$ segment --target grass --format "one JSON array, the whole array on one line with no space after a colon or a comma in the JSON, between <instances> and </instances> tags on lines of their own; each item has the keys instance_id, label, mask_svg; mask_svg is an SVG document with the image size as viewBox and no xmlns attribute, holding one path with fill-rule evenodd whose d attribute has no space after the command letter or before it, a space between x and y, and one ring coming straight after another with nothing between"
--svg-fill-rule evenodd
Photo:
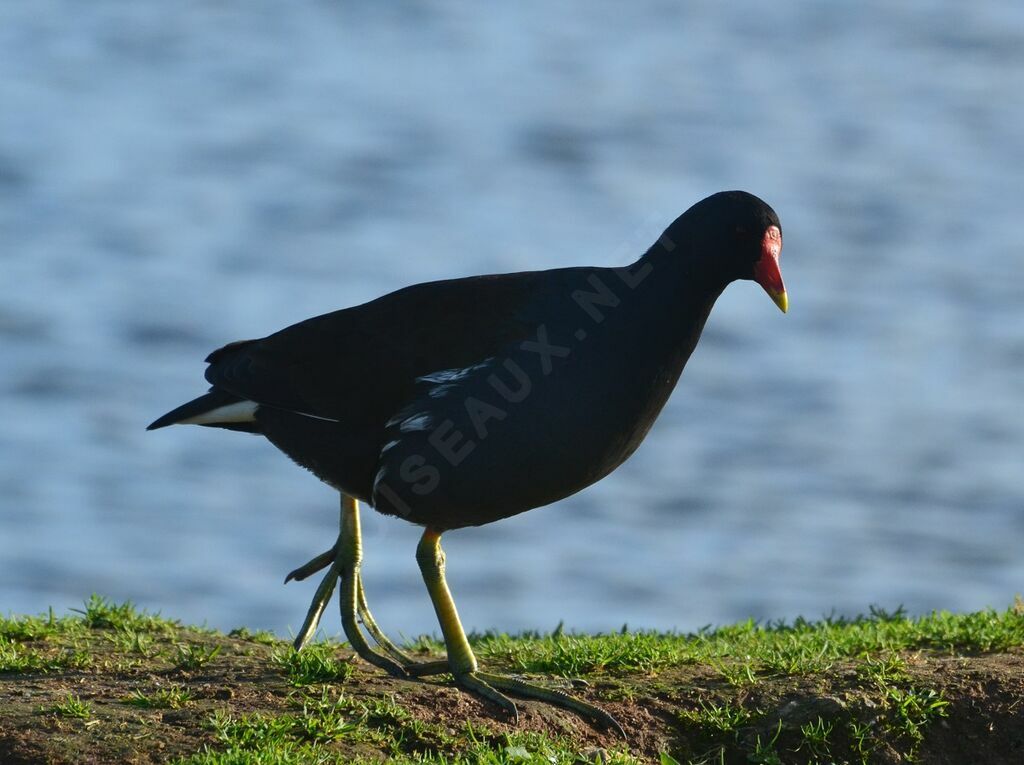
<instances>
[{"instance_id":1,"label":"grass","mask_svg":"<svg viewBox=\"0 0 1024 765\"><path fill-rule=\"evenodd\" d=\"M680 719L698 726L706 730L735 737L741 728L747 726L754 716L752 712L744 708L725 704L720 705L700 699L698 710L682 710L679 714Z\"/></svg>"},{"instance_id":2,"label":"grass","mask_svg":"<svg viewBox=\"0 0 1024 765\"><path fill-rule=\"evenodd\" d=\"M87 667L91 662L91 656L82 650L72 647L65 651L57 652L37 649L19 642L14 642L0 635L0 673L49 672L67 669Z\"/></svg>"},{"instance_id":3,"label":"grass","mask_svg":"<svg viewBox=\"0 0 1024 765\"><path fill-rule=\"evenodd\" d=\"M48 708L44 710L62 717L80 719L89 719L92 715L92 709L90 705L84 702L77 696L69 693L65 697Z\"/></svg>"},{"instance_id":4,"label":"grass","mask_svg":"<svg viewBox=\"0 0 1024 765\"><path fill-rule=\"evenodd\" d=\"M137 707L149 709L180 709L186 706L193 698L192 693L186 688L179 686L171 686L166 688L159 688L151 693L147 694L138 689L133 690L131 694L124 698L124 703Z\"/></svg>"},{"instance_id":5,"label":"grass","mask_svg":"<svg viewBox=\"0 0 1024 765\"><path fill-rule=\"evenodd\" d=\"M835 727L835 722L825 720L819 715L815 720L800 724L800 733L802 740L798 750L806 753L815 760L826 760L831 757L830 744L830 738Z\"/></svg>"},{"instance_id":6,"label":"grass","mask_svg":"<svg viewBox=\"0 0 1024 765\"><path fill-rule=\"evenodd\" d=\"M177 622L161 618L158 614L151 614L139 610L129 601L119 604L94 594L85 603L83 609L71 609L82 615L80 624L87 629L99 629L130 630L136 632L157 632L166 634L181 625ZM50 614L52 620L52 608Z\"/></svg>"},{"instance_id":7,"label":"grass","mask_svg":"<svg viewBox=\"0 0 1024 765\"><path fill-rule=\"evenodd\" d=\"M368 702L348 698L343 694L335 696L324 688L319 696L308 694L294 696L292 704L296 711L276 716L256 714L234 716L215 713L208 722L218 745L175 761L175 765L266 765L318 763L322 765L361 762L379 762L379 756L353 757L338 752L332 745L341 742L375 749L383 748L387 762L402 765L417 763L435 763L439 765L466 765L482 763L493 765L579 765L588 761L624 765L636 765L640 761L622 752L595 752L593 760L582 757L579 748L538 733L497 733L486 727L467 723L458 731L449 731L440 726L418 720L391 699Z\"/></svg>"},{"instance_id":8,"label":"grass","mask_svg":"<svg viewBox=\"0 0 1024 765\"><path fill-rule=\"evenodd\" d=\"M950 653L1001 651L1024 645L1024 616L1017 607L1002 612L989 610L968 614L938 612L910 619L900 611L889 613L874 608L868 616L762 624L752 621L691 633L624 632L592 635L566 634L560 630L547 634L531 632L513 636L495 633L475 634L470 640L480 659L495 660L516 671L572 677L619 672L655 673L666 668L686 664L706 664L714 667L730 684L744 686L756 682L759 676L812 674L827 671L838 661L884 652L893 653L925 649ZM80 637L100 629L122 651L150 658L157 650L157 640L179 633L181 624L135 609L131 603L116 604L94 595L77 611L81 617L57 617L52 612L42 617L0 617L0 672L57 669L81 665L85 658L47 657L45 651L34 653L23 644ZM307 659L282 658L283 666L294 666L300 676L308 670L312 681L320 671L323 679L342 679L346 669L330 664L325 649ZM216 651L203 646L180 643L174 660L181 669L198 669L216 657ZM261 645L284 645L270 634L237 630L232 636ZM442 646L429 636L409 643L411 651L440 651Z\"/></svg>"},{"instance_id":9,"label":"grass","mask_svg":"<svg viewBox=\"0 0 1024 765\"><path fill-rule=\"evenodd\" d=\"M681 664L711 664L732 684L745 685L756 681L756 675L799 675L826 671L838 661L884 651L893 652L926 649L950 653L998 651L1024 645L1024 617L1016 607L1003 612L989 610L968 614L938 612L910 619L900 610L890 613L875 608L867 616L829 618L816 622L799 619L790 624L782 622L759 624L753 620L717 629L705 629L693 634L642 632L609 633L595 636L527 633L516 636L489 633L470 637L480 656L505 660L517 670L570 677L616 671L636 671L650 673Z\"/></svg>"},{"instance_id":10,"label":"grass","mask_svg":"<svg viewBox=\"0 0 1024 765\"><path fill-rule=\"evenodd\" d=\"M903 760L911 762L917 757L928 729L936 720L947 716L950 703L939 689L921 686L913 677L902 654L887 652L878 655L862 654L852 668L853 683L842 689L847 700L826 719L820 713L803 721L788 720L781 713L773 717L751 704L745 688L736 702L715 702L700 698L695 708L685 708L679 712L679 719L687 728L689 763L723 761L741 751L750 763L783 763L779 740L785 738L785 749L792 753L802 753L812 761L869 763L881 748L896 753ZM767 724L757 725L763 719Z\"/></svg>"},{"instance_id":11,"label":"grass","mask_svg":"<svg viewBox=\"0 0 1024 765\"><path fill-rule=\"evenodd\" d=\"M185 671L192 671L202 668L219 655L222 650L221 646L215 646L187 643L182 643L175 646L174 664L177 669Z\"/></svg>"},{"instance_id":12,"label":"grass","mask_svg":"<svg viewBox=\"0 0 1024 765\"><path fill-rule=\"evenodd\" d=\"M355 670L351 661L341 659L337 656L338 646L329 642L312 644L298 652L291 646L280 648L273 653L272 657L274 662L285 670L291 684L298 686L347 680Z\"/></svg>"},{"instance_id":13,"label":"grass","mask_svg":"<svg viewBox=\"0 0 1024 765\"><path fill-rule=\"evenodd\" d=\"M891 654L875 658L867 657L858 668L858 674L867 682L874 685L880 697L882 713L875 718L875 725L891 737L903 740L908 757L913 758L924 739L924 732L931 723L938 718L946 716L949 703L937 689L916 687L907 671L906 662L900 655ZM864 734L858 729L857 736L862 739ZM864 756L870 753L865 749Z\"/></svg>"},{"instance_id":14,"label":"grass","mask_svg":"<svg viewBox=\"0 0 1024 765\"><path fill-rule=\"evenodd\" d=\"M277 645L282 641L272 633L264 630L260 630L253 632L243 626L230 631L228 636L262 645L266 645L270 646Z\"/></svg>"},{"instance_id":15,"label":"grass","mask_svg":"<svg viewBox=\"0 0 1024 765\"><path fill-rule=\"evenodd\" d=\"M39 747L56 746L42 719L87 720L70 731L136 731L112 737L130 747L169 742L167 756L180 765L371 762L480 763L630 763L660 758L665 765L706 763L913 762L973 709L985 709L979 726L1014 708L1024 677L1007 691L1001 706L982 707L972 693L988 693L971 673L971 661L987 654L1011 652L1003 672L1019 671L1014 654L1024 647L1024 606L966 614L938 612L918 617L876 609L860 617L761 624L752 621L685 634L622 631L592 636L567 632L473 635L471 641L482 665L495 670L586 679L590 688L578 691L619 714L635 741L633 750L611 737L603 738L568 714L525 715L535 729L511 728L492 707L461 695L445 679L420 682L393 680L359 662L338 642L318 642L299 652L272 635L242 629L225 636L94 596L70 615L0 616L0 730L37 730ZM406 645L410 652L436 655L442 648L435 638L422 637ZM0 733L0 760L8 752ZM963 665L962 681L949 678ZM640 737L637 725L656 732ZM82 741L81 747L99 746L96 740Z\"/></svg>"}]
</instances>

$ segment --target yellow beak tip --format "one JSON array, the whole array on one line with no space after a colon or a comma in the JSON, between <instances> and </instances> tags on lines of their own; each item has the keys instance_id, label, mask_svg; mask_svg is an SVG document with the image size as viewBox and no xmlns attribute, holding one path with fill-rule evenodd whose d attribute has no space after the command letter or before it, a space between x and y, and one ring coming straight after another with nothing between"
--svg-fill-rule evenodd
<instances>
[{"instance_id":1,"label":"yellow beak tip","mask_svg":"<svg viewBox=\"0 0 1024 765\"><path fill-rule=\"evenodd\" d=\"M784 290L776 293L770 293L770 296L780 310L784 313L788 313L788 295Z\"/></svg>"}]
</instances>

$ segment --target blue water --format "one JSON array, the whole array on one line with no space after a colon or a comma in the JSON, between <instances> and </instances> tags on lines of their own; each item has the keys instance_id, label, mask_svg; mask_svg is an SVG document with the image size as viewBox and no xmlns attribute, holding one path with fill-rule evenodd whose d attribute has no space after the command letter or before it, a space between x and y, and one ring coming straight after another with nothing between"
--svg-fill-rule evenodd
<instances>
[{"instance_id":1,"label":"blue water","mask_svg":"<svg viewBox=\"0 0 1024 765\"><path fill-rule=\"evenodd\" d=\"M487 272L630 261L684 208L717 189L745 188L769 200L783 221L790 314L783 317L754 284L736 283L722 297L677 391L640 451L609 479L563 502L500 523L446 535L450 581L466 625L482 629L651 627L688 629L740 619L855 614L874 604L913 612L1005 606L1024 586L1024 405L1024 225L1024 5L1019 3L755 2L436 4L341 12L331 4L54 2L0 3L0 612L73 607L94 591L189 621L287 632L300 624L313 584L281 585L284 573L332 544L337 497L259 438L196 427L143 432L151 419L204 390L202 357L212 348L423 280ZM412 556L418 529L368 511L364 519L367 588L378 620L398 635L437 629Z\"/></svg>"}]
</instances>

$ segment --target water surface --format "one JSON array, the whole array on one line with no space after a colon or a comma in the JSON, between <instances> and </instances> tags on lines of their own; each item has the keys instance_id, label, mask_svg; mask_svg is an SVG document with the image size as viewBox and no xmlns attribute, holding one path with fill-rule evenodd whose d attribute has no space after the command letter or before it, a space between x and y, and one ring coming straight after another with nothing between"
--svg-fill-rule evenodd
<instances>
[{"instance_id":1,"label":"water surface","mask_svg":"<svg viewBox=\"0 0 1024 765\"><path fill-rule=\"evenodd\" d=\"M258 438L194 427L144 433L152 418L203 391L202 359L210 349L423 280L498 271L632 261L686 206L716 190L742 187L767 199L782 216L791 313L783 317L754 284L735 284L723 296L675 395L639 452L609 479L565 501L494 525L446 535L451 584L468 627L616 629L621 626L688 629L737 619L856 614L875 604L921 611L1005 606L1024 582L1024 471L1021 173L1024 155L1024 6L1012 3L775 3L769 15L756 3L521 4L484 10L452 3L343 13L328 3L86 4L58 1L0 5L0 411L0 611L73 607L94 591L192 622L288 631L300 624L313 585L280 585L284 574L334 542L336 496ZM413 558L418 529L368 512L365 518L367 587L378 619L396 633L432 632L436 625Z\"/></svg>"}]
</instances>

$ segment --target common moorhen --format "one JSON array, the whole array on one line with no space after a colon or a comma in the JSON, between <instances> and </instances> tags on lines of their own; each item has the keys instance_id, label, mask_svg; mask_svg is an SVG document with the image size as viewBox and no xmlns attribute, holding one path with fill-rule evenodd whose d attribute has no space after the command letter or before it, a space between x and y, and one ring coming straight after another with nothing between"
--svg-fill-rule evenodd
<instances>
[{"instance_id":1,"label":"common moorhen","mask_svg":"<svg viewBox=\"0 0 1024 765\"><path fill-rule=\"evenodd\" d=\"M309 640L339 578L343 629L354 650L369 662L398 676L452 673L457 684L496 702L516 718L516 707L501 691L546 700L621 731L611 714L565 693L479 670L445 580L442 532L489 523L565 498L607 475L634 452L662 409L695 346L717 297L734 279L756 280L784 313L789 305L779 267L782 238L779 218L767 204L747 192L732 191L713 194L679 216L635 264L619 268L582 267L473 277L412 285L362 305L308 319L261 339L230 343L207 357L209 392L154 421L149 430L173 424L198 424L259 434L341 493L341 530L335 546L287 576L300 580L330 565L295 642L298 649ZM415 662L388 640L373 620L362 588L358 500L426 528L415 553L445 639L447 661ZM358 617L379 646L372 649L358 627Z\"/></svg>"}]
</instances>

